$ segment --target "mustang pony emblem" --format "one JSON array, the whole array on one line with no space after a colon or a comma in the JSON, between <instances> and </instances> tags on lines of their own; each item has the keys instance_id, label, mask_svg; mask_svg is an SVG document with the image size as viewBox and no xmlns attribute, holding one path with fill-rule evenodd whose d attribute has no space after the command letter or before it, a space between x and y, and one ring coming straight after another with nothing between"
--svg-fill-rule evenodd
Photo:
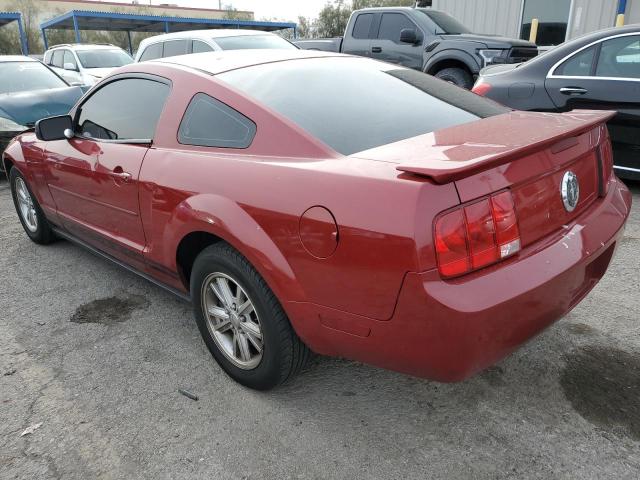
<instances>
[{"instance_id":1,"label":"mustang pony emblem","mask_svg":"<svg viewBox=\"0 0 640 480\"><path fill-rule=\"evenodd\" d=\"M564 206L568 212L572 212L576 207L578 203L580 191L578 179L575 173L567 171L563 177L561 184L561 194Z\"/></svg>"}]
</instances>

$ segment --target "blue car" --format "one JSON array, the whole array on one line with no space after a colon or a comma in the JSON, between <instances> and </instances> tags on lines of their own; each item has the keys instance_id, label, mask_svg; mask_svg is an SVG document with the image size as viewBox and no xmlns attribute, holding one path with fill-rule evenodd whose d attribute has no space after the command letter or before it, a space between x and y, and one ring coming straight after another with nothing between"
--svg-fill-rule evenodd
<instances>
[{"instance_id":1,"label":"blue car","mask_svg":"<svg viewBox=\"0 0 640 480\"><path fill-rule=\"evenodd\" d=\"M39 61L25 56L0 56L0 156L12 138L24 131L33 127L36 121L45 117L66 114L73 107L83 94L83 89L78 86L71 86L54 72ZM0 161L0 170L4 167Z\"/></svg>"}]
</instances>

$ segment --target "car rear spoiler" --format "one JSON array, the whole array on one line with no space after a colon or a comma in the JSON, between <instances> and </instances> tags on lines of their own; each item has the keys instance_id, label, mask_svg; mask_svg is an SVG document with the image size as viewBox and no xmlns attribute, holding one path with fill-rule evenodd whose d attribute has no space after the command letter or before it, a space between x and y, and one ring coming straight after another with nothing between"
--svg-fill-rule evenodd
<instances>
[{"instance_id":1,"label":"car rear spoiler","mask_svg":"<svg viewBox=\"0 0 640 480\"><path fill-rule=\"evenodd\" d=\"M410 160L398 164L397 170L429 178L439 184L449 183L507 163L535 152L549 148L555 153L568 149L576 143L576 137L611 119L617 113L614 111L577 110L564 114L553 114L514 112L488 118L469 124L465 124L432 133L432 146L442 153L441 158L420 158L414 154Z\"/></svg>"}]
</instances>

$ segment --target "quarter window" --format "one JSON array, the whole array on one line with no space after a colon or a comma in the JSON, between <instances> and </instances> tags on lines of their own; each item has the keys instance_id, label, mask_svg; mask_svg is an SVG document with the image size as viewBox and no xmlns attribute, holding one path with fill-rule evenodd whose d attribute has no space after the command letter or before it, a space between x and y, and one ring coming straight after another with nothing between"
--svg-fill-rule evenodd
<instances>
[{"instance_id":1,"label":"quarter window","mask_svg":"<svg viewBox=\"0 0 640 480\"><path fill-rule=\"evenodd\" d=\"M636 36L617 37L603 42L598 61L596 72L596 76L601 77L626 78L640 78L640 37Z\"/></svg>"},{"instance_id":2,"label":"quarter window","mask_svg":"<svg viewBox=\"0 0 640 480\"><path fill-rule=\"evenodd\" d=\"M417 31L416 27L405 15L397 13L385 13L382 17L378 35L378 39L388 40L399 43L401 30L406 29L413 29Z\"/></svg>"},{"instance_id":3,"label":"quarter window","mask_svg":"<svg viewBox=\"0 0 640 480\"><path fill-rule=\"evenodd\" d=\"M567 60L556 69L555 75L568 76L590 76L592 71L593 63L596 50L595 45L585 50L576 54Z\"/></svg>"},{"instance_id":4,"label":"quarter window","mask_svg":"<svg viewBox=\"0 0 640 480\"><path fill-rule=\"evenodd\" d=\"M366 14L359 14L356 18L355 24L353 30L353 37L359 39L369 39L369 32L372 22L373 18L373 14L368 13Z\"/></svg>"},{"instance_id":5,"label":"quarter window","mask_svg":"<svg viewBox=\"0 0 640 480\"><path fill-rule=\"evenodd\" d=\"M79 135L88 138L115 140L149 140L153 139L157 123L170 90L169 86L161 82L145 79L130 79L119 80L109 83L94 93L80 108L76 130Z\"/></svg>"},{"instance_id":6,"label":"quarter window","mask_svg":"<svg viewBox=\"0 0 640 480\"><path fill-rule=\"evenodd\" d=\"M178 135L178 141L182 144L200 146L231 148L247 148L252 142L256 132L256 125L249 119L227 105L203 93L199 93L194 96L187 109L180 125Z\"/></svg>"},{"instance_id":7,"label":"quarter window","mask_svg":"<svg viewBox=\"0 0 640 480\"><path fill-rule=\"evenodd\" d=\"M160 42L148 46L142 54L140 58L141 62L155 59L162 58L163 54L163 44Z\"/></svg>"},{"instance_id":8,"label":"quarter window","mask_svg":"<svg viewBox=\"0 0 640 480\"><path fill-rule=\"evenodd\" d=\"M64 51L62 50L55 50L53 53L52 59L51 63L53 67L63 68L63 61Z\"/></svg>"},{"instance_id":9,"label":"quarter window","mask_svg":"<svg viewBox=\"0 0 640 480\"><path fill-rule=\"evenodd\" d=\"M188 40L173 40L165 42L164 47L163 57L170 57L174 56L183 55L187 53L188 45Z\"/></svg>"},{"instance_id":10,"label":"quarter window","mask_svg":"<svg viewBox=\"0 0 640 480\"><path fill-rule=\"evenodd\" d=\"M75 59L74 56L71 51L67 50L64 53L63 62L63 66L67 64L71 64L73 69L77 69L77 64Z\"/></svg>"},{"instance_id":11,"label":"quarter window","mask_svg":"<svg viewBox=\"0 0 640 480\"><path fill-rule=\"evenodd\" d=\"M213 48L207 44L201 41L195 40L193 40L192 51L194 53L200 53L213 51Z\"/></svg>"}]
</instances>

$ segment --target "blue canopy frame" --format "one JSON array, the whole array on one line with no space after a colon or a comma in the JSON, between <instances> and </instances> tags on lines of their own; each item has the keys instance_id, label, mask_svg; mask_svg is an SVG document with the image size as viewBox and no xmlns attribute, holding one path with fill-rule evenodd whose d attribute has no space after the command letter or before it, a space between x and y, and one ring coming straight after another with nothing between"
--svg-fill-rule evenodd
<instances>
[{"instance_id":1,"label":"blue canopy frame","mask_svg":"<svg viewBox=\"0 0 640 480\"><path fill-rule=\"evenodd\" d=\"M74 30L76 43L81 43L80 30L115 31L127 31L130 54L132 52L131 32L159 32L164 33L203 29L230 28L272 31L287 29L293 29L295 39L297 32L297 23L273 22L246 20L197 18L145 15L124 13L72 10L40 24L45 50L49 47L46 35L46 29L59 29Z\"/></svg>"},{"instance_id":2,"label":"blue canopy frame","mask_svg":"<svg viewBox=\"0 0 640 480\"><path fill-rule=\"evenodd\" d=\"M19 34L22 53L24 55L28 55L28 44L26 34L23 26L21 13L17 12L0 12L0 26L3 26L15 21L18 23Z\"/></svg>"}]
</instances>

